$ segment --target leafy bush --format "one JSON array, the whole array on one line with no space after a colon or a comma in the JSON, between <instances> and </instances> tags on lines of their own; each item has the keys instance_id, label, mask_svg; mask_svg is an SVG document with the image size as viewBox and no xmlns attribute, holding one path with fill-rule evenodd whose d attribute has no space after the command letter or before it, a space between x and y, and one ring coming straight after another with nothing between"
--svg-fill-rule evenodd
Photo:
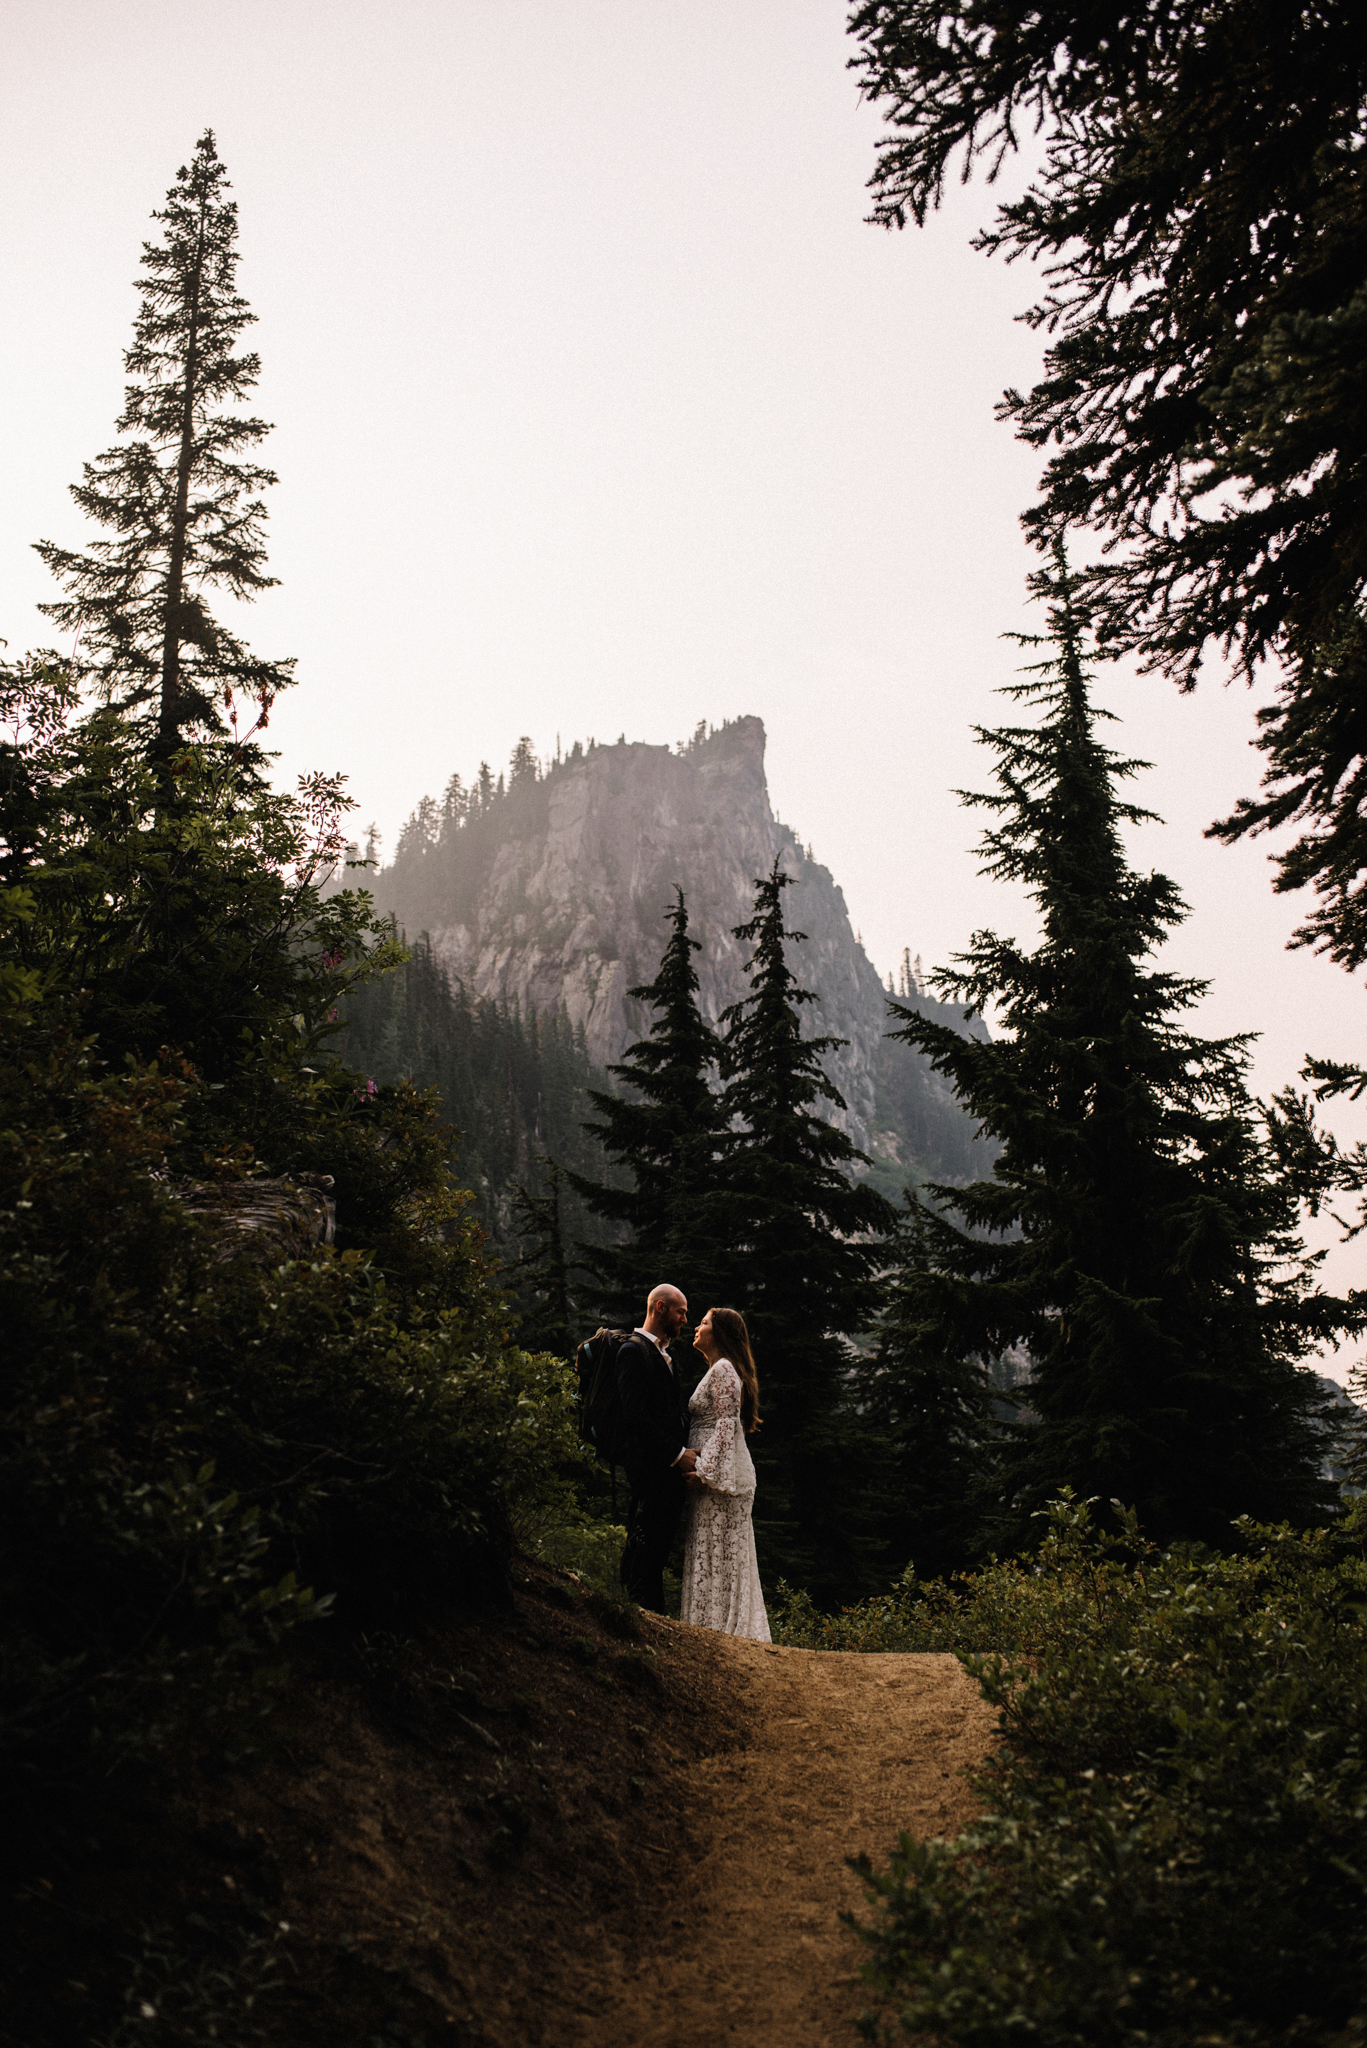
<instances>
[{"instance_id":1,"label":"leafy bush","mask_svg":"<svg viewBox=\"0 0 1367 2048\"><path fill-rule=\"evenodd\" d=\"M907 2033L978 2048L1030 2041L1052 2048L1260 2048L1271 2043L1343 2044L1367 2036L1364 1823L1367 1819L1367 1579L1361 1518L1315 1533L1240 1525L1241 1553L1223 1557L1152 1549L1131 1526L1115 1539L1096 1533L1086 1508L1067 1499L1056 1504L1036 1570L996 1566L959 1597L953 1628L971 1607L985 1623L995 1583L1012 1651L961 1656L1000 1713L1005 1746L976 1779L989 1813L952 1842L919 1842L904 1833L887 1872L863 1866L877 1914L861 1931L871 1951L863 1975L883 2001L861 2024L871 2042Z\"/></svg>"},{"instance_id":2,"label":"leafy bush","mask_svg":"<svg viewBox=\"0 0 1367 2048\"><path fill-rule=\"evenodd\" d=\"M1033 1654L1072 1643L1115 1644L1124 1640L1143 1599L1141 1584L1083 1545L1065 1545L1052 1538L1039 1557L995 1561L989 1569L944 1580L921 1581L910 1564L888 1594L870 1597L831 1616L818 1610L807 1593L779 1581L769 1607L773 1641L793 1647L834 1651L972 1653L986 1651ZM1071 1507L1072 1495L1066 1490L1061 1500Z\"/></svg>"},{"instance_id":3,"label":"leafy bush","mask_svg":"<svg viewBox=\"0 0 1367 2048\"><path fill-rule=\"evenodd\" d=\"M126 1986L121 2017L92 2048L172 2048L172 2044L215 2044L215 2048L246 2048L267 2038L262 2010L288 1981L281 1964L290 1958L282 1937L288 1928L259 1911L245 1925L214 1931L200 1915L192 1916L191 1940L198 1936L194 1952L188 1952L187 1932L161 1928L145 1930Z\"/></svg>"},{"instance_id":4,"label":"leafy bush","mask_svg":"<svg viewBox=\"0 0 1367 2048\"><path fill-rule=\"evenodd\" d=\"M10 1767L42 1774L165 1744L176 1727L249 1708L266 1659L287 1629L327 1608L306 1586L321 1580L359 1607L486 1593L502 1584L514 1516L570 1497L563 1473L576 1459L567 1368L508 1344L501 1307L458 1194L433 1182L409 1211L407 1265L392 1280L366 1252L328 1248L276 1268L222 1242L184 1209L164 1175L204 1084L154 1066L102 1072L90 1043L58 1025L9 1020L0 1090L0 1307L9 1339L0 1413L0 1580L7 1619L0 1699L0 1751ZM413 1097L392 1094L377 1110L392 1126L415 1114Z\"/></svg>"},{"instance_id":5,"label":"leafy bush","mask_svg":"<svg viewBox=\"0 0 1367 2048\"><path fill-rule=\"evenodd\" d=\"M581 1511L567 1514L563 1509L527 1518L517 1529L518 1539L529 1555L574 1574L587 1586L618 1602L626 1598L620 1579L620 1561L627 1537L624 1526L594 1519Z\"/></svg>"}]
</instances>

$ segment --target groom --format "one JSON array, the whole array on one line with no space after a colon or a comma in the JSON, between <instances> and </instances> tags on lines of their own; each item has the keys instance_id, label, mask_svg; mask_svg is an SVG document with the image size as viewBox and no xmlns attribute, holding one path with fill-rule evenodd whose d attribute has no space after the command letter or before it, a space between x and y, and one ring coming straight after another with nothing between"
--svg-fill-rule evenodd
<instances>
[{"instance_id":1,"label":"groom","mask_svg":"<svg viewBox=\"0 0 1367 2048\"><path fill-rule=\"evenodd\" d=\"M678 1526L687 1479L696 1461L696 1453L686 1448L688 1408L667 1347L687 1321L687 1302L680 1289L664 1283L650 1291L644 1321L617 1353L617 1383L626 1441L624 1459L630 1485L627 1541L620 1566L623 1587L640 1606L660 1612L664 1609L663 1570Z\"/></svg>"}]
</instances>

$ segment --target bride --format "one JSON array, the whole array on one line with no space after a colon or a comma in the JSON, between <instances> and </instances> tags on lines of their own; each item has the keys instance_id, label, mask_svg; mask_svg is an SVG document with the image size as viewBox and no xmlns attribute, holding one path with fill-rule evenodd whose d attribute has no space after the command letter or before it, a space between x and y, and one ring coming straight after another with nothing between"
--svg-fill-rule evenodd
<instances>
[{"instance_id":1,"label":"bride","mask_svg":"<svg viewBox=\"0 0 1367 2048\"><path fill-rule=\"evenodd\" d=\"M756 1486L755 1469L744 1437L759 1427L758 1378L744 1319L736 1309L711 1308L695 1331L694 1345L710 1367L691 1397L688 1447L698 1454L688 1484L694 1496L686 1533L680 1618L685 1622L769 1643L770 1632L759 1578L751 1518Z\"/></svg>"}]
</instances>

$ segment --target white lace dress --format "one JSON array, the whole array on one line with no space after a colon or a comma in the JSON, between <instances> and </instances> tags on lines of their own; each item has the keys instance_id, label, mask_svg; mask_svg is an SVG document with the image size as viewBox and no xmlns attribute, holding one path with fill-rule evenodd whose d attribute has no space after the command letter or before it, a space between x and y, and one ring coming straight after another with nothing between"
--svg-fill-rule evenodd
<instances>
[{"instance_id":1,"label":"white lace dress","mask_svg":"<svg viewBox=\"0 0 1367 2048\"><path fill-rule=\"evenodd\" d=\"M764 1642L771 1638L758 1571L751 1517L757 1479L741 1421L742 1383L731 1362L720 1358L707 1372L690 1399L689 1447L698 1452L696 1471L708 1490L690 1491L680 1612L684 1622Z\"/></svg>"}]
</instances>

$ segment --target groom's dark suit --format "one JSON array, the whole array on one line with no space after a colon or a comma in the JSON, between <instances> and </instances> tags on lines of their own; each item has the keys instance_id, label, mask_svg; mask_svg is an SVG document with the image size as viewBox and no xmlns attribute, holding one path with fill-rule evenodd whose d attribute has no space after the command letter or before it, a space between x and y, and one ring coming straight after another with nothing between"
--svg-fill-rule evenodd
<instances>
[{"instance_id":1,"label":"groom's dark suit","mask_svg":"<svg viewBox=\"0 0 1367 2048\"><path fill-rule=\"evenodd\" d=\"M664 1611L663 1571L678 1525L686 1490L678 1459L687 1441L687 1404L676 1372L654 1343L643 1334L635 1334L617 1353L617 1383L626 1439L624 1458L631 1489L627 1543L621 1563L622 1584L642 1607Z\"/></svg>"}]
</instances>

